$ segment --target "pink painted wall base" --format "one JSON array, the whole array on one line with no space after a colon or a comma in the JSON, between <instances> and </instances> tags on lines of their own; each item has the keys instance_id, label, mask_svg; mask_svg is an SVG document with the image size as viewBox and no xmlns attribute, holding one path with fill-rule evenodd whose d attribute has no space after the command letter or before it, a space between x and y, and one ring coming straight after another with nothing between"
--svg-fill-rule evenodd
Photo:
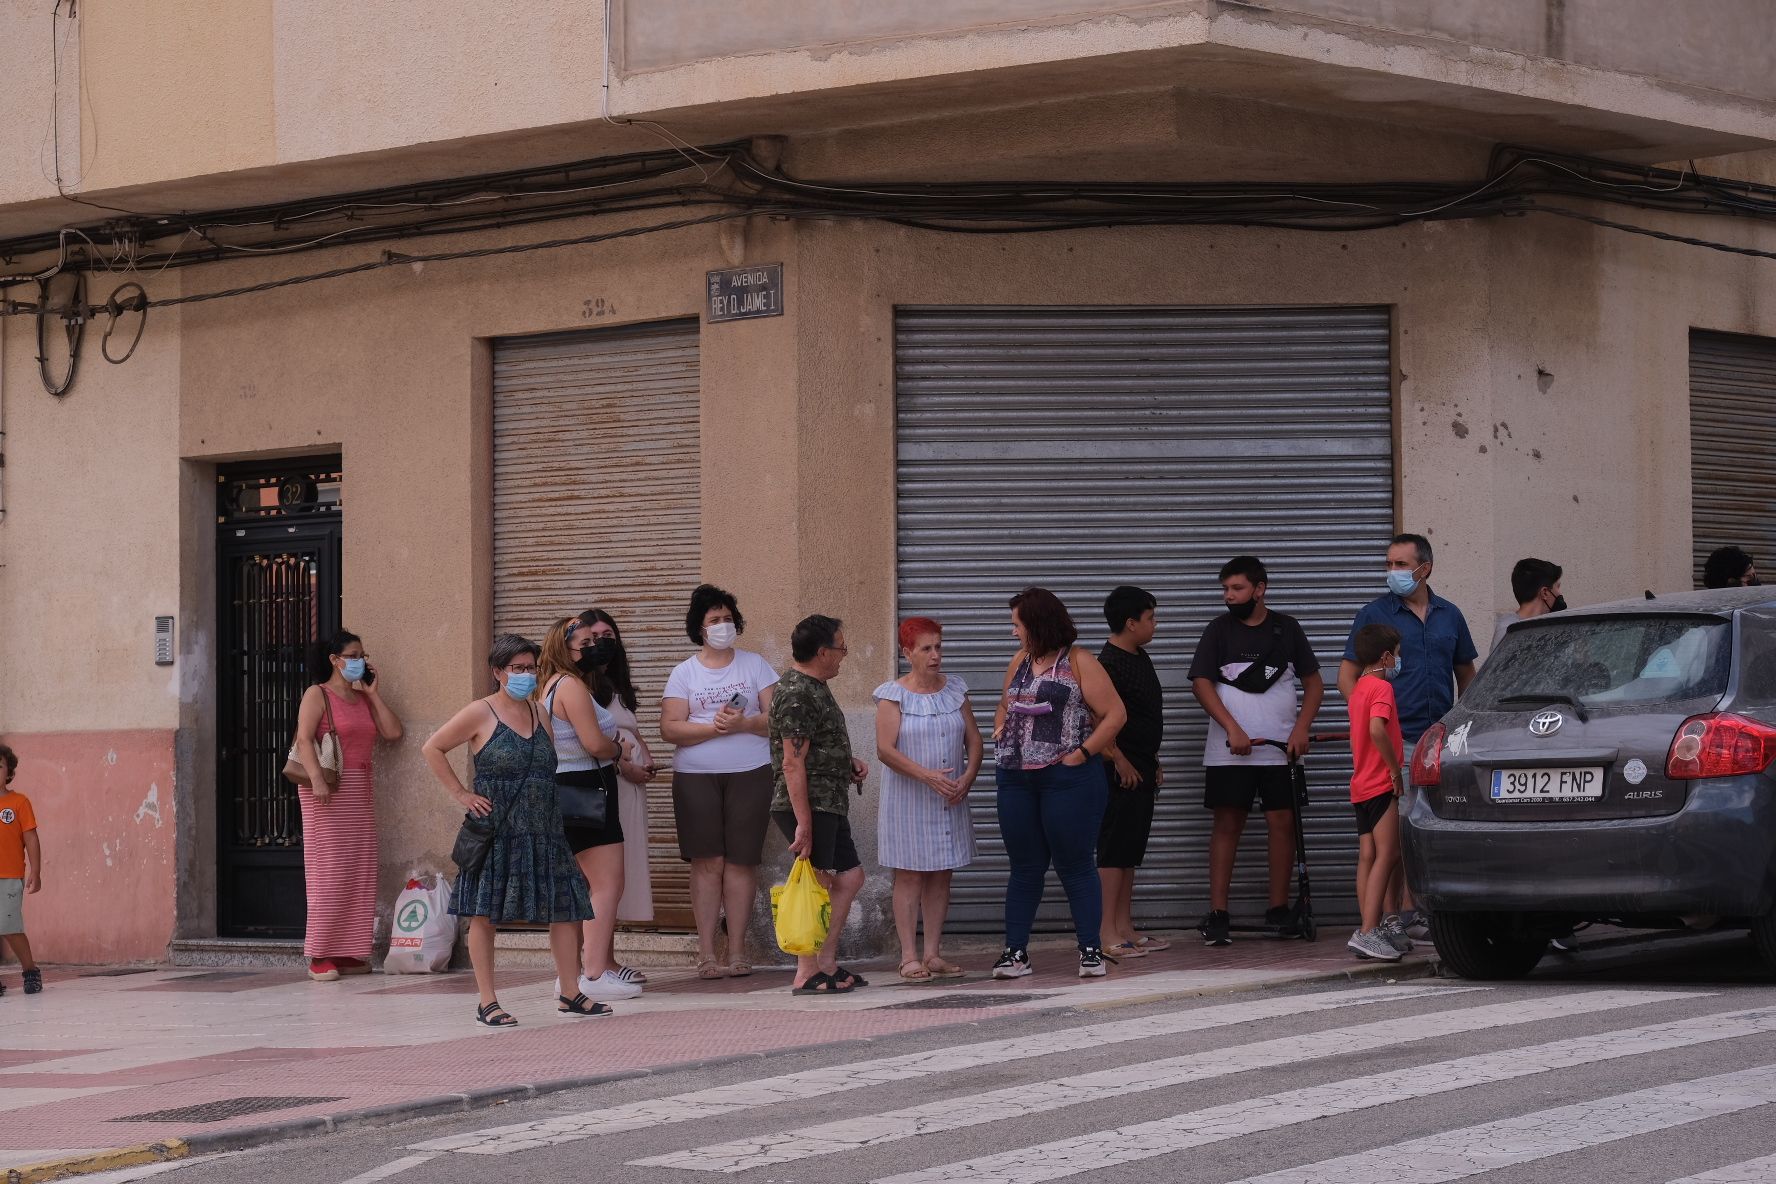
<instances>
[{"instance_id":1,"label":"pink painted wall base","mask_svg":"<svg viewBox=\"0 0 1776 1184\"><path fill-rule=\"evenodd\" d=\"M91 964L163 959L175 925L174 732L170 729L111 732L8 733L2 738L19 754L20 766L12 787L30 798L37 817L44 864L42 891L25 899L25 928L38 961Z\"/></svg>"}]
</instances>

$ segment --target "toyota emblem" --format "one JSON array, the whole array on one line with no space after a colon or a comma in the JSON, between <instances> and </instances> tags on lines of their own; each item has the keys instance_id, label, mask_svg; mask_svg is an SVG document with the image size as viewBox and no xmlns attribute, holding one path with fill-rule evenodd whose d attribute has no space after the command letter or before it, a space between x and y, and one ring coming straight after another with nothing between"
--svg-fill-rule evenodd
<instances>
[{"instance_id":1,"label":"toyota emblem","mask_svg":"<svg viewBox=\"0 0 1776 1184\"><path fill-rule=\"evenodd\" d=\"M1560 729L1564 722L1564 717L1560 712L1553 710L1547 710L1539 713L1532 717L1528 726L1530 732L1537 736L1548 736Z\"/></svg>"}]
</instances>

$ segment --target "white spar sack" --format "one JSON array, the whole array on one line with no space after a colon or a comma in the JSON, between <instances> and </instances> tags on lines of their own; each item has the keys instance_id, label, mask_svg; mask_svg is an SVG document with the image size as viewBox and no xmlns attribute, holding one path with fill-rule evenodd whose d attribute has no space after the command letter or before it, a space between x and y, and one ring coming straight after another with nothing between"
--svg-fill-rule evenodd
<instances>
[{"instance_id":1,"label":"white spar sack","mask_svg":"<svg viewBox=\"0 0 1776 1184\"><path fill-rule=\"evenodd\" d=\"M393 918L390 946L384 965L385 974L433 973L445 969L450 961L457 933L457 919L449 913L450 886L441 874L409 880L397 900Z\"/></svg>"}]
</instances>

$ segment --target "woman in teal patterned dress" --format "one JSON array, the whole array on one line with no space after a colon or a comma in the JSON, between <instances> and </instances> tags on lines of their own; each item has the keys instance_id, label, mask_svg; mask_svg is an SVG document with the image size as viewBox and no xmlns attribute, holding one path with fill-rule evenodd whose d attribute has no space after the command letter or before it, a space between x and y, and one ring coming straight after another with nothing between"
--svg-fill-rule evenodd
<instances>
[{"instance_id":1,"label":"woman in teal patterned dress","mask_svg":"<svg viewBox=\"0 0 1776 1184\"><path fill-rule=\"evenodd\" d=\"M555 784L555 757L550 730L534 703L540 647L522 636L507 634L496 638L488 662L502 689L463 708L425 743L422 753L436 778L470 815L493 818L496 828L486 860L478 872L461 871L449 911L470 918L468 942L479 998L477 1022L503 1028L517 1023L496 999L494 973L495 925L512 922L547 923L560 985L578 982L581 924L593 916L585 879L575 863L565 837ZM473 792L461 785L446 755L465 742L471 746L475 773ZM558 996L560 1013L597 1017L611 1014L610 1008L579 994Z\"/></svg>"}]
</instances>

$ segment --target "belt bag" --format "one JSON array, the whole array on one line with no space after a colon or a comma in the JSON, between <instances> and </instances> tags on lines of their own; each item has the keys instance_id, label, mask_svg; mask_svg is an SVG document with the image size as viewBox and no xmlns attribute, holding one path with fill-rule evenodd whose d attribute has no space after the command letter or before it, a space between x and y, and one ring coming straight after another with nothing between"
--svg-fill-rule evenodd
<instances>
[{"instance_id":1,"label":"belt bag","mask_svg":"<svg viewBox=\"0 0 1776 1184\"><path fill-rule=\"evenodd\" d=\"M589 770L558 773L556 784L559 806L565 824L602 830L608 823L609 798L617 786L614 766L608 765Z\"/></svg>"},{"instance_id":2,"label":"belt bag","mask_svg":"<svg viewBox=\"0 0 1776 1184\"><path fill-rule=\"evenodd\" d=\"M1278 682L1288 670L1288 662L1279 652L1283 646L1282 627L1278 625L1272 628L1270 643L1261 654L1235 678L1229 679L1217 672L1216 681L1251 694L1263 694Z\"/></svg>"}]
</instances>

